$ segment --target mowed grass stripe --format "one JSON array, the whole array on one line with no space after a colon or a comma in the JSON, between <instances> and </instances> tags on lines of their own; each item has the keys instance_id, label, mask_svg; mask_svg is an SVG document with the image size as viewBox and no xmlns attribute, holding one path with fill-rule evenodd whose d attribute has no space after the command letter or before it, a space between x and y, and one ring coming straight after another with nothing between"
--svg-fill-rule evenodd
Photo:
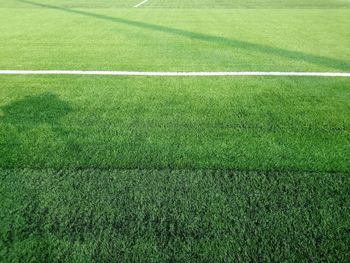
<instances>
[{"instance_id":1,"label":"mowed grass stripe","mask_svg":"<svg viewBox=\"0 0 350 263\"><path fill-rule=\"evenodd\" d=\"M59 2L52 1L47 3L35 2L27 2L28 9L1 9L0 22L1 38L0 69L78 69L87 70L96 69L136 71L268 71L349 72L350 66L348 51L349 9L323 10L256 10L252 9L236 10L208 9L204 10L170 9L164 11L160 9L99 9L73 8Z\"/></svg>"},{"instance_id":2,"label":"mowed grass stripe","mask_svg":"<svg viewBox=\"0 0 350 263\"><path fill-rule=\"evenodd\" d=\"M155 0L157 1L152 1L146 6L149 8L175 9L179 8L202 9L214 8L219 9L343 9L350 8L349 0L310 0L306 1L294 0L285 1L275 0L199 0ZM56 1L58 0L37 0L36 3L40 3L55 4L59 6L73 8L127 8L137 4L142 0L134 0L130 1L120 0L111 1L107 0L101 0L97 1L93 0L77 0L72 3L72 1L64 0ZM27 4L31 2L27 1L21 1L1 0L0 8L33 8Z\"/></svg>"},{"instance_id":3,"label":"mowed grass stripe","mask_svg":"<svg viewBox=\"0 0 350 263\"><path fill-rule=\"evenodd\" d=\"M349 105L350 97L349 81L344 78L290 78L260 77L250 78L242 77L182 78L140 77L136 78L124 77L116 78L105 76L96 78L86 76L1 76L0 133L0 166L10 168L22 167L33 168L77 168L92 167L121 169L125 168L156 169L206 169L257 170L261 171L282 170L349 172L349 153L350 109Z\"/></svg>"},{"instance_id":4,"label":"mowed grass stripe","mask_svg":"<svg viewBox=\"0 0 350 263\"><path fill-rule=\"evenodd\" d=\"M256 262L262 259L278 262L283 261L330 261L345 262L349 255L349 198L350 174L304 173L261 173L213 171L165 171L67 170L0 170L0 212L1 216L0 233L1 261L29 261L34 258L38 261L92 262L97 261L139 262L192 261L247 261Z\"/></svg>"}]
</instances>

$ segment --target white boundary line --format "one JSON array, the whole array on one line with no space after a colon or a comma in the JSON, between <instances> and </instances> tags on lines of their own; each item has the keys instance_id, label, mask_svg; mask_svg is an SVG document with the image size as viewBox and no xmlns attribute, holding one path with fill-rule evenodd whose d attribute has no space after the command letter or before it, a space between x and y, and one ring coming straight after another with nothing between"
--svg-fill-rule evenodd
<instances>
[{"instance_id":1,"label":"white boundary line","mask_svg":"<svg viewBox=\"0 0 350 263\"><path fill-rule=\"evenodd\" d=\"M0 75L101 75L124 76L180 76L184 77L193 76L281 76L320 77L350 77L350 73L340 72L149 72L127 71L93 71L71 70L0 70Z\"/></svg>"},{"instance_id":2,"label":"white boundary line","mask_svg":"<svg viewBox=\"0 0 350 263\"><path fill-rule=\"evenodd\" d=\"M149 1L147 0L145 0L143 1L138 4L133 7L136 8L142 5L147 2Z\"/></svg>"}]
</instances>

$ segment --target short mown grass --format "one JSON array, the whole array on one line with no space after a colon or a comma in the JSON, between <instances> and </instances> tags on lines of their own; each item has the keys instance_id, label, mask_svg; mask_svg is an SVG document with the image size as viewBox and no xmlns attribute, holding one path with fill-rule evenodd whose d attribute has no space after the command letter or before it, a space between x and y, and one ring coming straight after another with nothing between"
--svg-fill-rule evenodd
<instances>
[{"instance_id":1,"label":"short mown grass","mask_svg":"<svg viewBox=\"0 0 350 263\"><path fill-rule=\"evenodd\" d=\"M347 262L350 256L350 83L348 78L287 77L171 77L33 76L0 76L0 262ZM346 0L246 0L174 0L150 0L139 9L129 8L140 1L50 0L0 0L0 69L33 70L37 69L161 71L289 71L350 72L350 2Z\"/></svg>"},{"instance_id":2,"label":"short mown grass","mask_svg":"<svg viewBox=\"0 0 350 263\"><path fill-rule=\"evenodd\" d=\"M213 170L209 171L169 170L70 170L66 171L44 170L16 170L0 170L1 217L0 240L1 251L0 256L1 261L68 262L174 262L195 261L206 262L221 261L262 262L266 261L281 262L345 262L349 256L349 193L350 178L348 174L308 173L250 173Z\"/></svg>"},{"instance_id":3,"label":"short mown grass","mask_svg":"<svg viewBox=\"0 0 350 263\"><path fill-rule=\"evenodd\" d=\"M12 168L64 168L157 169L213 169L303 171L349 172L350 91L348 80L339 78L257 78L251 77L229 78L168 78L60 77L24 77L2 76L0 138L1 167Z\"/></svg>"},{"instance_id":4,"label":"short mown grass","mask_svg":"<svg viewBox=\"0 0 350 263\"><path fill-rule=\"evenodd\" d=\"M26 77L2 76L0 130L0 194L2 198L0 202L0 261L76 262L133 261L153 262L214 261L345 261L349 254L349 194L350 190L349 161L349 80L336 78L137 78L91 77Z\"/></svg>"}]
</instances>

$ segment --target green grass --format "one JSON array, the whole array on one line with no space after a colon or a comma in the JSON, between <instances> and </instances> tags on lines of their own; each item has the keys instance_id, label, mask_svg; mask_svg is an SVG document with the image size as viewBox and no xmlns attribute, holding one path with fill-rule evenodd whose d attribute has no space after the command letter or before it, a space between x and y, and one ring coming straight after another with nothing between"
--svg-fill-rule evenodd
<instances>
[{"instance_id":1,"label":"green grass","mask_svg":"<svg viewBox=\"0 0 350 263\"><path fill-rule=\"evenodd\" d=\"M0 262L188 262L238 261L246 262L344 262L349 258L350 202L350 84L349 78L285 77L114 77L90 76L0 76ZM350 0L320 1L234 0L174 1L150 0L141 9L130 8L140 1L68 1L64 0L18 1L0 0L0 69L43 69L161 71L297 71L350 72Z\"/></svg>"},{"instance_id":2,"label":"green grass","mask_svg":"<svg viewBox=\"0 0 350 263\"><path fill-rule=\"evenodd\" d=\"M0 24L1 35L0 42L0 68L13 69L67 69L164 71L246 71L350 71L349 55L350 51L350 9L272 9L265 10L257 9L164 9L148 8L144 9L92 8L72 8L58 5L27 1L28 8L13 8L1 9Z\"/></svg>"},{"instance_id":3,"label":"green grass","mask_svg":"<svg viewBox=\"0 0 350 263\"><path fill-rule=\"evenodd\" d=\"M142 262L191 261L210 262L223 260L249 262L273 261L308 262L314 261L345 262L350 255L348 245L350 239L348 233L349 225L349 194L350 177L346 174L264 173L235 173L215 171L156 171L146 170L107 171L92 170L74 171L0 170L0 185L2 220L1 233L3 249L1 255L16 260L31 258L41 262L134 261Z\"/></svg>"},{"instance_id":4,"label":"green grass","mask_svg":"<svg viewBox=\"0 0 350 263\"><path fill-rule=\"evenodd\" d=\"M254 78L250 77L232 78L167 78L63 77L23 77L3 76L1 94L2 100L0 122L1 166L9 168L61 168L90 167L123 169L152 168L200 169L213 168L217 169L307 171L349 172L349 166L350 92L348 79L306 78Z\"/></svg>"},{"instance_id":5,"label":"green grass","mask_svg":"<svg viewBox=\"0 0 350 263\"><path fill-rule=\"evenodd\" d=\"M142 6L142 8L189 8L202 9L215 8L236 9L240 8L261 9L302 9L306 8L311 9L328 8L332 9L345 8L350 8L350 0L269 0L177 0L173 1L169 0L158 0L156 1L150 1ZM107 0L77 0L73 1L67 0L43 0L33 1L37 3L52 4L62 7L75 8L129 8L143 1L141 0L113 0L115 1ZM4 0L0 0L1 5L0 8L10 7L11 8L30 8L26 3L25 5L26 0L18 0L14 1Z\"/></svg>"}]
</instances>

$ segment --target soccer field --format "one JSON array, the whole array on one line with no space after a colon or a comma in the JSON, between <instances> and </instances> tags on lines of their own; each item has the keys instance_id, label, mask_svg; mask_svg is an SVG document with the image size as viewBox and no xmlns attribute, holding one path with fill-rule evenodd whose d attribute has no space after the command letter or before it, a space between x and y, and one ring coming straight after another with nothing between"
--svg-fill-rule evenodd
<instances>
[{"instance_id":1,"label":"soccer field","mask_svg":"<svg viewBox=\"0 0 350 263\"><path fill-rule=\"evenodd\" d=\"M350 74L350 0L149 0L145 2L141 0L0 0L0 262L276 262L345 262L350 253L350 77L329 77L322 74ZM8 70L25 73L40 71L122 72L119 76L93 75L7 74ZM242 76L162 76L158 73L190 73L245 72ZM302 76L251 76L251 72L301 73ZM123 72L146 73L157 73L152 76L131 76ZM310 71L321 76L306 76Z\"/></svg>"}]
</instances>

